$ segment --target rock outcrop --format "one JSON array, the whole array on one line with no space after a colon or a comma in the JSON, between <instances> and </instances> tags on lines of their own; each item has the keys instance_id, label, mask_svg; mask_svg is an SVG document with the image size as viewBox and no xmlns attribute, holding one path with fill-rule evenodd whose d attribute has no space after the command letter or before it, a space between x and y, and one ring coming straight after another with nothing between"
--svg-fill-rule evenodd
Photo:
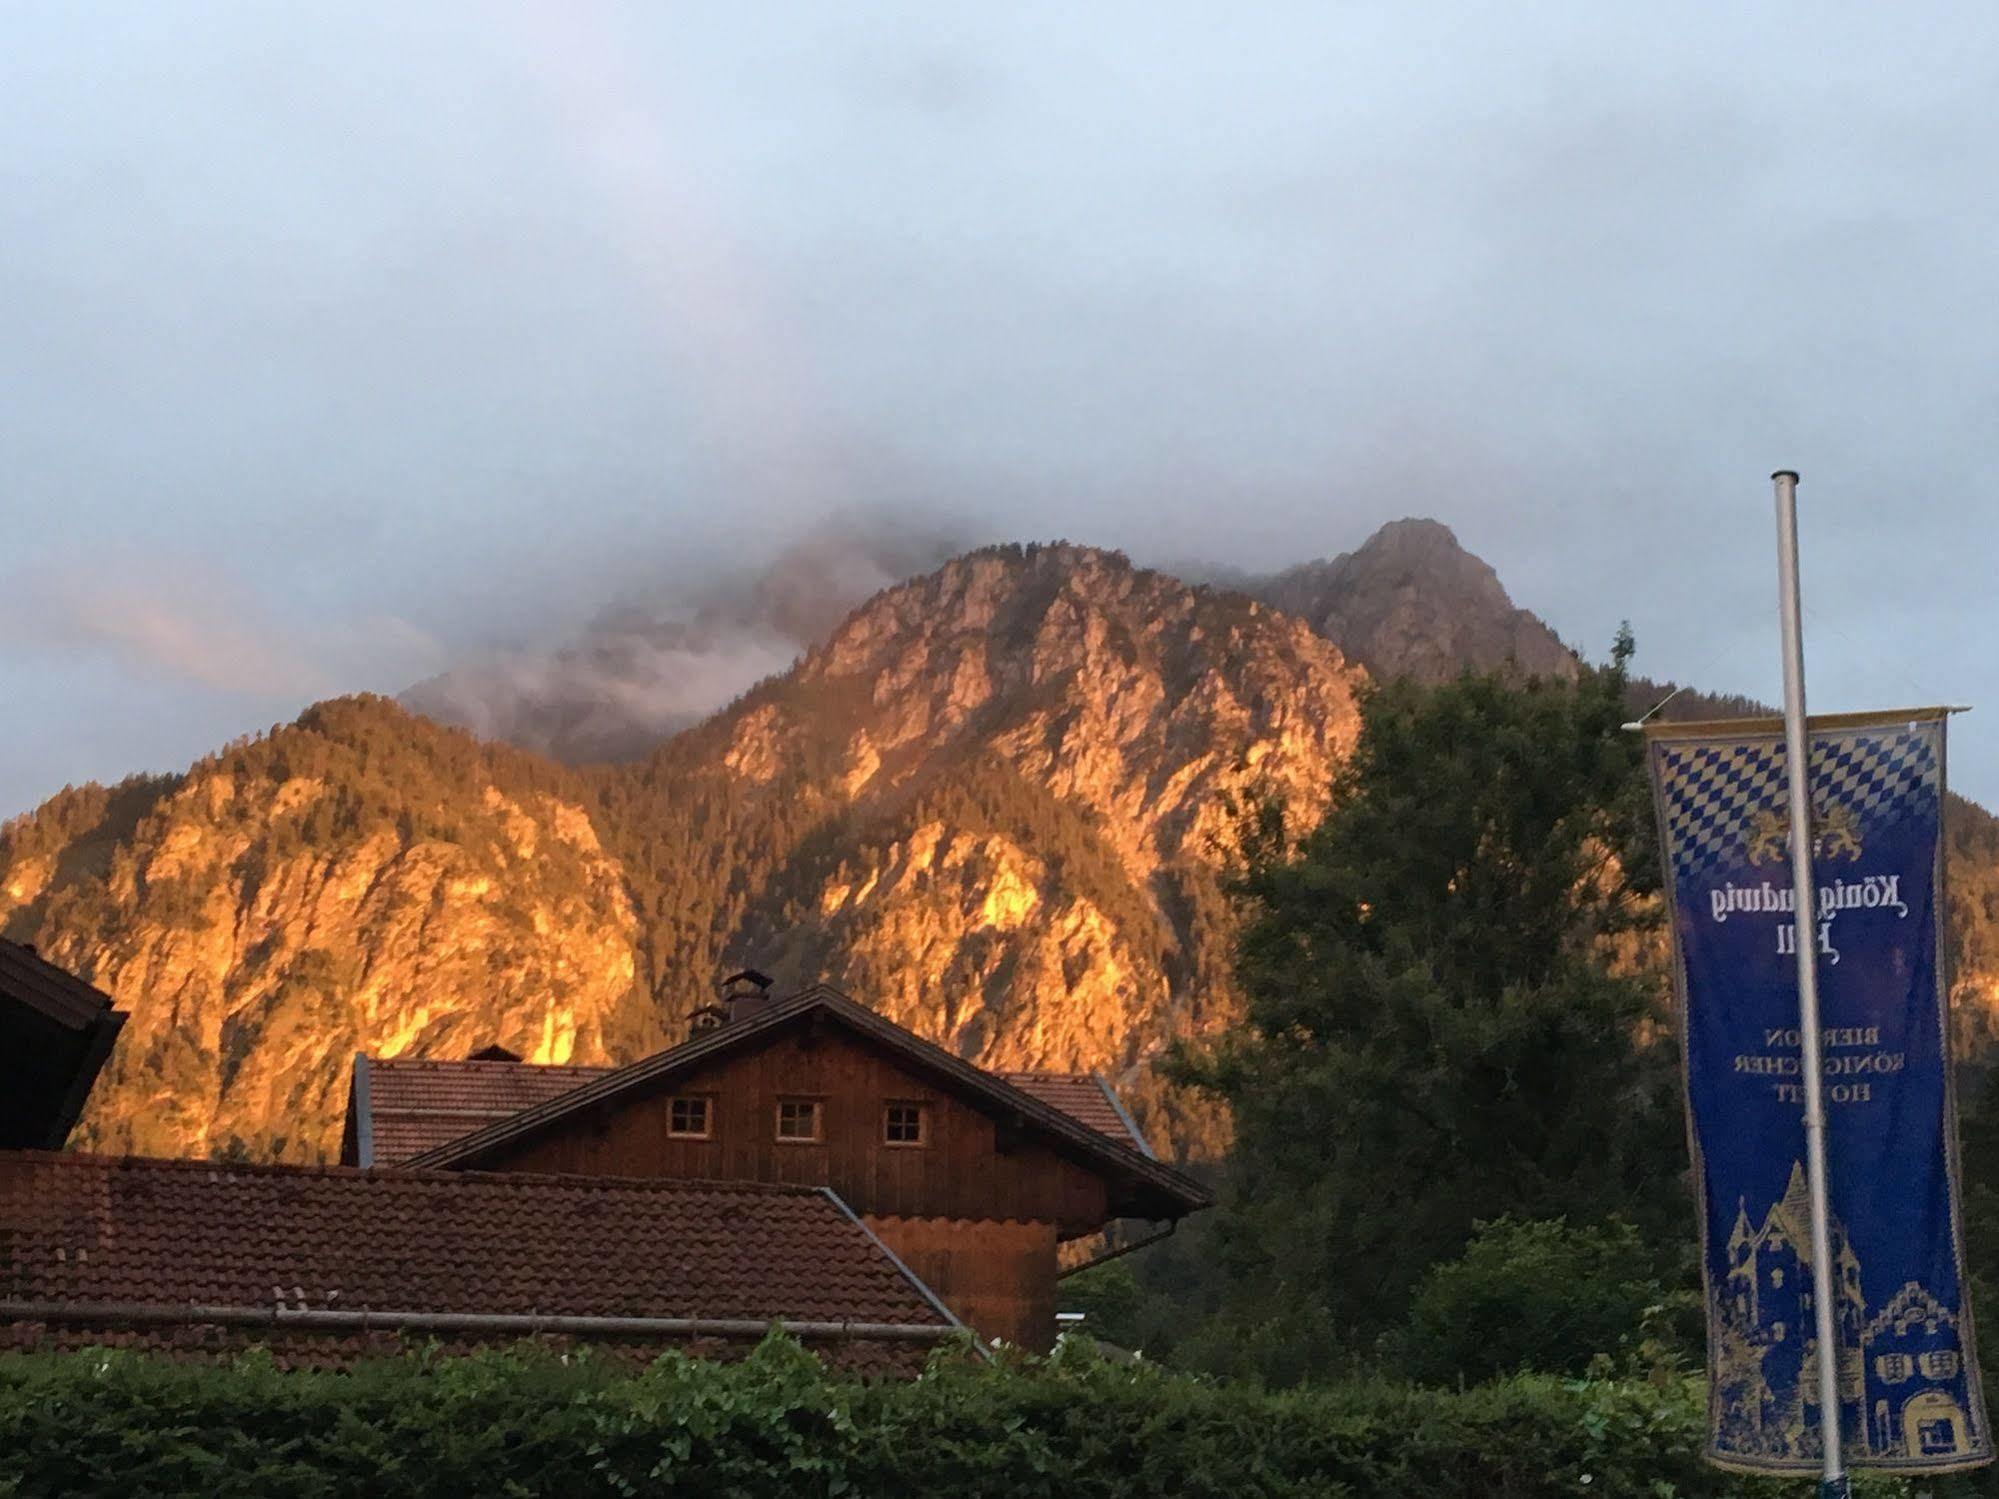
<instances>
[{"instance_id":1,"label":"rock outcrop","mask_svg":"<svg viewBox=\"0 0 1999 1499\"><path fill-rule=\"evenodd\" d=\"M1405 519L1384 526L1354 552L1292 568L1253 587L1257 597L1302 617L1377 677L1407 676L1434 683L1465 670L1516 670L1525 675L1574 676L1577 658L1539 617L1515 606L1491 567L1462 547L1451 529L1432 519Z\"/></svg>"}]
</instances>

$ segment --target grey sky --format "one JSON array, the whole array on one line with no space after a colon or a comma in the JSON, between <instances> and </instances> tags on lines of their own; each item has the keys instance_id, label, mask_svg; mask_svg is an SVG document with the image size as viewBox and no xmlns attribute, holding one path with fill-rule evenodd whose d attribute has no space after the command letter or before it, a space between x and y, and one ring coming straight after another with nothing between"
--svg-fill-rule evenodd
<instances>
[{"instance_id":1,"label":"grey sky","mask_svg":"<svg viewBox=\"0 0 1999 1499\"><path fill-rule=\"evenodd\" d=\"M1775 696L1769 469L1802 468L1813 702L1824 709L1967 700L1954 755L1963 789L1999 801L1999 668L1985 640L1995 556L1999 26L1986 6L1174 5L93 6L14 2L0 10L0 816L74 780L170 767L333 691L397 688L487 646L559 636L616 596L672 597L844 510L890 508L989 538L1064 537L1262 567L1345 550L1399 514L1439 516L1569 639L1598 652L1629 616L1647 673Z\"/></svg>"}]
</instances>

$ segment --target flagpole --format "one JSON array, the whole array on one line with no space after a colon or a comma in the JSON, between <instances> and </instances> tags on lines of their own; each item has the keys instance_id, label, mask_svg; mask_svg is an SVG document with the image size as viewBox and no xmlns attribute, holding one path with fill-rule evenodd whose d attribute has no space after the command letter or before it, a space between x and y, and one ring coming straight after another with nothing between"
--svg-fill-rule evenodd
<instances>
[{"instance_id":1,"label":"flagpole","mask_svg":"<svg viewBox=\"0 0 1999 1499\"><path fill-rule=\"evenodd\" d=\"M1831 1262L1820 1023L1817 984L1818 923L1813 860L1812 816L1804 682L1796 503L1797 473L1783 470L1774 474L1779 561L1791 857L1794 891L1806 1164L1809 1192L1820 1417L1823 1454L1821 1499L1843 1499L1849 1492L1843 1459L1834 1269Z\"/></svg>"}]
</instances>

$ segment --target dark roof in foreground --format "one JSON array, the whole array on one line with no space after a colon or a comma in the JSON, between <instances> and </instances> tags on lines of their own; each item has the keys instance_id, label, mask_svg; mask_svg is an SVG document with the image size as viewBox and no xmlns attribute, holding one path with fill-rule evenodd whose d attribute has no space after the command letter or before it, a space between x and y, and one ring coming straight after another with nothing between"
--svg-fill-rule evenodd
<instances>
[{"instance_id":1,"label":"dark roof in foreground","mask_svg":"<svg viewBox=\"0 0 1999 1499\"><path fill-rule=\"evenodd\" d=\"M63 968L41 957L33 947L0 938L0 993L31 1007L50 1019L72 1030L83 1030L113 1006L110 997Z\"/></svg>"},{"instance_id":2,"label":"dark roof in foreground","mask_svg":"<svg viewBox=\"0 0 1999 1499\"><path fill-rule=\"evenodd\" d=\"M40 956L31 947L0 939L0 1148L60 1148L71 1131L127 1017L106 994Z\"/></svg>"},{"instance_id":3,"label":"dark roof in foreground","mask_svg":"<svg viewBox=\"0 0 1999 1499\"><path fill-rule=\"evenodd\" d=\"M350 1095L348 1138L355 1142L357 1165L394 1165L614 1071L606 1066L550 1066L517 1061L420 1059L378 1060L356 1056L354 1089Z\"/></svg>"},{"instance_id":4,"label":"dark roof in foreground","mask_svg":"<svg viewBox=\"0 0 1999 1499\"><path fill-rule=\"evenodd\" d=\"M949 1313L833 1194L822 1189L735 1183L284 1167L26 1153L0 1153L0 1315L0 1343L87 1346L111 1332L204 1331L214 1343L327 1341L329 1364L349 1361L355 1336L406 1333L505 1343L538 1330L595 1340L633 1339L648 1347L753 1341L778 1320L837 1357L861 1344L905 1367L957 1326ZM589 1326L579 1319L642 1320L642 1324ZM474 1318L512 1319L485 1329Z\"/></svg>"}]
</instances>

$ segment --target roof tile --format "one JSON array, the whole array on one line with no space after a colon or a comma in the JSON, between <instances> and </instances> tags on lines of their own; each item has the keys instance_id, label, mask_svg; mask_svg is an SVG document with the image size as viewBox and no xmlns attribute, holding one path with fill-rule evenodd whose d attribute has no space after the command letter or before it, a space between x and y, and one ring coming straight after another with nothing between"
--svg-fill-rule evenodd
<instances>
[{"instance_id":1,"label":"roof tile","mask_svg":"<svg viewBox=\"0 0 1999 1499\"><path fill-rule=\"evenodd\" d=\"M1150 1155L1150 1148L1136 1132L1108 1090L1108 1086L1096 1073L1066 1073L1042 1071L1014 1071L1001 1074L1010 1084L1107 1136Z\"/></svg>"},{"instance_id":2,"label":"roof tile","mask_svg":"<svg viewBox=\"0 0 1999 1499\"><path fill-rule=\"evenodd\" d=\"M0 1155L0 1301L541 1315L667 1317L950 1325L929 1294L831 1195L817 1189L750 1184L458 1172L374 1171L125 1159L19 1152ZM173 1343L172 1330L146 1329L147 1336Z\"/></svg>"},{"instance_id":3,"label":"roof tile","mask_svg":"<svg viewBox=\"0 0 1999 1499\"><path fill-rule=\"evenodd\" d=\"M369 1099L374 1165L393 1165L614 1071L610 1067L540 1065L516 1062L430 1059L399 1059L368 1062Z\"/></svg>"}]
</instances>

